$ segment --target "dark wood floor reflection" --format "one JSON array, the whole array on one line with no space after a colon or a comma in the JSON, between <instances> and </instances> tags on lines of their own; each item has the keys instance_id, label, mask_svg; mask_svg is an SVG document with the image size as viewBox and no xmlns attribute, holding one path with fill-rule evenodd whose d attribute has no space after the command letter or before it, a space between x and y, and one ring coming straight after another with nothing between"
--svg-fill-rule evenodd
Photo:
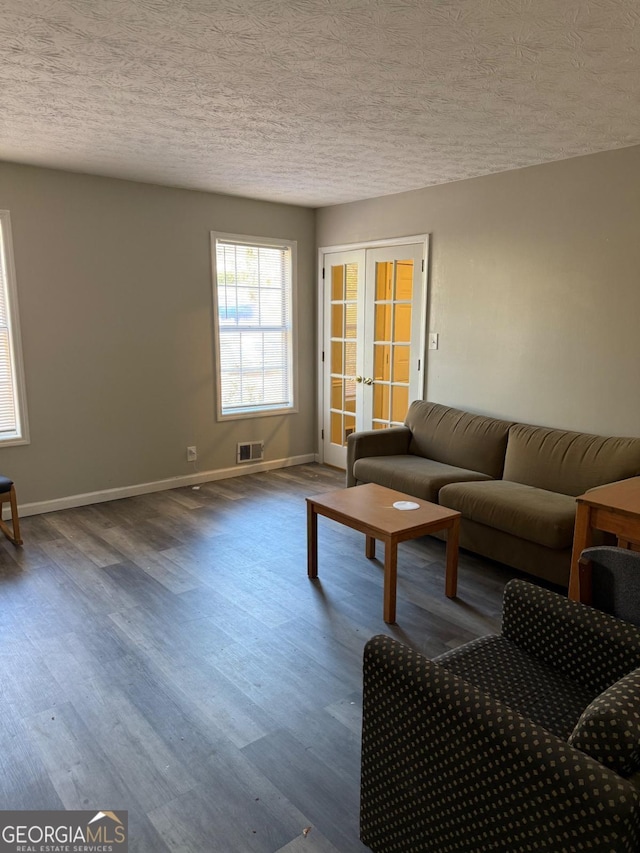
<instances>
[{"instance_id":1,"label":"dark wood floor reflection","mask_svg":"<svg viewBox=\"0 0 640 853\"><path fill-rule=\"evenodd\" d=\"M23 519L24 549L16 549L5 540L0 547L0 781L3 809L128 809L131 851L150 853L245 853L329 853L366 850L358 839L359 744L362 646L374 633L387 632L431 656L498 627L503 587L512 572L462 552L457 601L444 597L444 543L428 538L399 546L398 625L390 628L382 620L382 563L364 558L364 537L323 518L319 522L319 580L312 583L306 577L306 495L343 486L342 474L314 464L128 499Z\"/></svg>"}]
</instances>

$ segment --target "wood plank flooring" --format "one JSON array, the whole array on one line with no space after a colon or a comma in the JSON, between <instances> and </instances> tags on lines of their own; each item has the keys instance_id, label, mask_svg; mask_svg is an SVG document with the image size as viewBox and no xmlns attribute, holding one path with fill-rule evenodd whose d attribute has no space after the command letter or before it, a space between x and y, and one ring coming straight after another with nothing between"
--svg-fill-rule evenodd
<instances>
[{"instance_id":1,"label":"wood plank flooring","mask_svg":"<svg viewBox=\"0 0 640 853\"><path fill-rule=\"evenodd\" d=\"M457 600L444 598L444 543L428 537L399 546L397 627L382 622L382 562L365 559L363 536L323 518L319 520L319 579L311 583L306 576L306 496L343 486L343 475L320 465L308 465L218 482L27 518L22 523L25 546L18 550L0 536L0 795L3 809L128 809L131 851L138 853L335 853L367 850L358 839L359 747L361 708L361 657L364 644L375 633L387 633L431 656L498 628L503 586L516 572L461 552Z\"/></svg>"}]
</instances>

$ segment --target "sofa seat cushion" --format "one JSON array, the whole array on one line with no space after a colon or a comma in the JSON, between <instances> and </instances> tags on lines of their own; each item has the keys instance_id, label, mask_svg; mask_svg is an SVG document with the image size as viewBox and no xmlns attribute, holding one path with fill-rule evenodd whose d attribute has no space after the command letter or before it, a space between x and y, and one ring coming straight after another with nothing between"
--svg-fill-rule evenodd
<instances>
[{"instance_id":1,"label":"sofa seat cushion","mask_svg":"<svg viewBox=\"0 0 640 853\"><path fill-rule=\"evenodd\" d=\"M489 636L475 640L436 658L435 662L462 678L493 698L503 702L516 712L533 721L564 740L570 736L584 710L594 699L593 693L530 655L503 636Z\"/></svg>"},{"instance_id":2,"label":"sofa seat cushion","mask_svg":"<svg viewBox=\"0 0 640 853\"><path fill-rule=\"evenodd\" d=\"M468 470L437 462L410 454L404 455L365 457L357 460L354 464L353 469L356 480L362 483L372 482L432 502L437 502L440 489L446 484L464 481L487 481L491 479L488 475L475 471Z\"/></svg>"},{"instance_id":3,"label":"sofa seat cushion","mask_svg":"<svg viewBox=\"0 0 640 853\"><path fill-rule=\"evenodd\" d=\"M483 483L457 483L445 486L439 493L439 504L460 511L463 517L549 548L560 549L571 547L573 538L576 502L572 497L508 481L503 480Z\"/></svg>"}]
</instances>

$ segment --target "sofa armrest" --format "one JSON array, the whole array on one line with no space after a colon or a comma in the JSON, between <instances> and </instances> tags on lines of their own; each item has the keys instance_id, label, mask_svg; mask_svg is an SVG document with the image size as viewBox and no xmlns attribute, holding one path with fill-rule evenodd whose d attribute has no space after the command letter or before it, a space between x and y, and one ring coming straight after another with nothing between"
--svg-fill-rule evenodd
<instances>
[{"instance_id":1,"label":"sofa armrest","mask_svg":"<svg viewBox=\"0 0 640 853\"><path fill-rule=\"evenodd\" d=\"M377 853L413 850L455 853L525 850L599 850L634 851L640 831L640 793L632 784L450 672L387 636L376 636L365 646L360 829L362 841Z\"/></svg>"},{"instance_id":2,"label":"sofa armrest","mask_svg":"<svg viewBox=\"0 0 640 853\"><path fill-rule=\"evenodd\" d=\"M640 628L581 603L569 600L562 595L521 580L510 580L504 590L502 632L504 636L534 657L567 676L571 680L589 688L597 695L635 668L640 667Z\"/></svg>"},{"instance_id":3,"label":"sofa armrest","mask_svg":"<svg viewBox=\"0 0 640 853\"><path fill-rule=\"evenodd\" d=\"M356 479L353 474L353 466L357 459L365 457L399 455L408 453L412 432L406 427L393 427L388 429L360 431L349 435L347 441L347 487L356 485Z\"/></svg>"}]
</instances>

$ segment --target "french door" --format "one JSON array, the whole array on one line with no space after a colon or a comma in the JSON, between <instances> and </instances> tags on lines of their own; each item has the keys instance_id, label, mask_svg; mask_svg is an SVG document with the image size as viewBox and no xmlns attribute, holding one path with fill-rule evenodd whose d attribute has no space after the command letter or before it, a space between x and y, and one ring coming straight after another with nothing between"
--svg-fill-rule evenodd
<instances>
[{"instance_id":1,"label":"french door","mask_svg":"<svg viewBox=\"0 0 640 853\"><path fill-rule=\"evenodd\" d=\"M424 242L329 253L324 254L323 339L323 458L326 463L341 468L346 467L346 446L348 435L357 430L386 428L403 423L410 401L422 398L426 323L425 309Z\"/></svg>"}]
</instances>

